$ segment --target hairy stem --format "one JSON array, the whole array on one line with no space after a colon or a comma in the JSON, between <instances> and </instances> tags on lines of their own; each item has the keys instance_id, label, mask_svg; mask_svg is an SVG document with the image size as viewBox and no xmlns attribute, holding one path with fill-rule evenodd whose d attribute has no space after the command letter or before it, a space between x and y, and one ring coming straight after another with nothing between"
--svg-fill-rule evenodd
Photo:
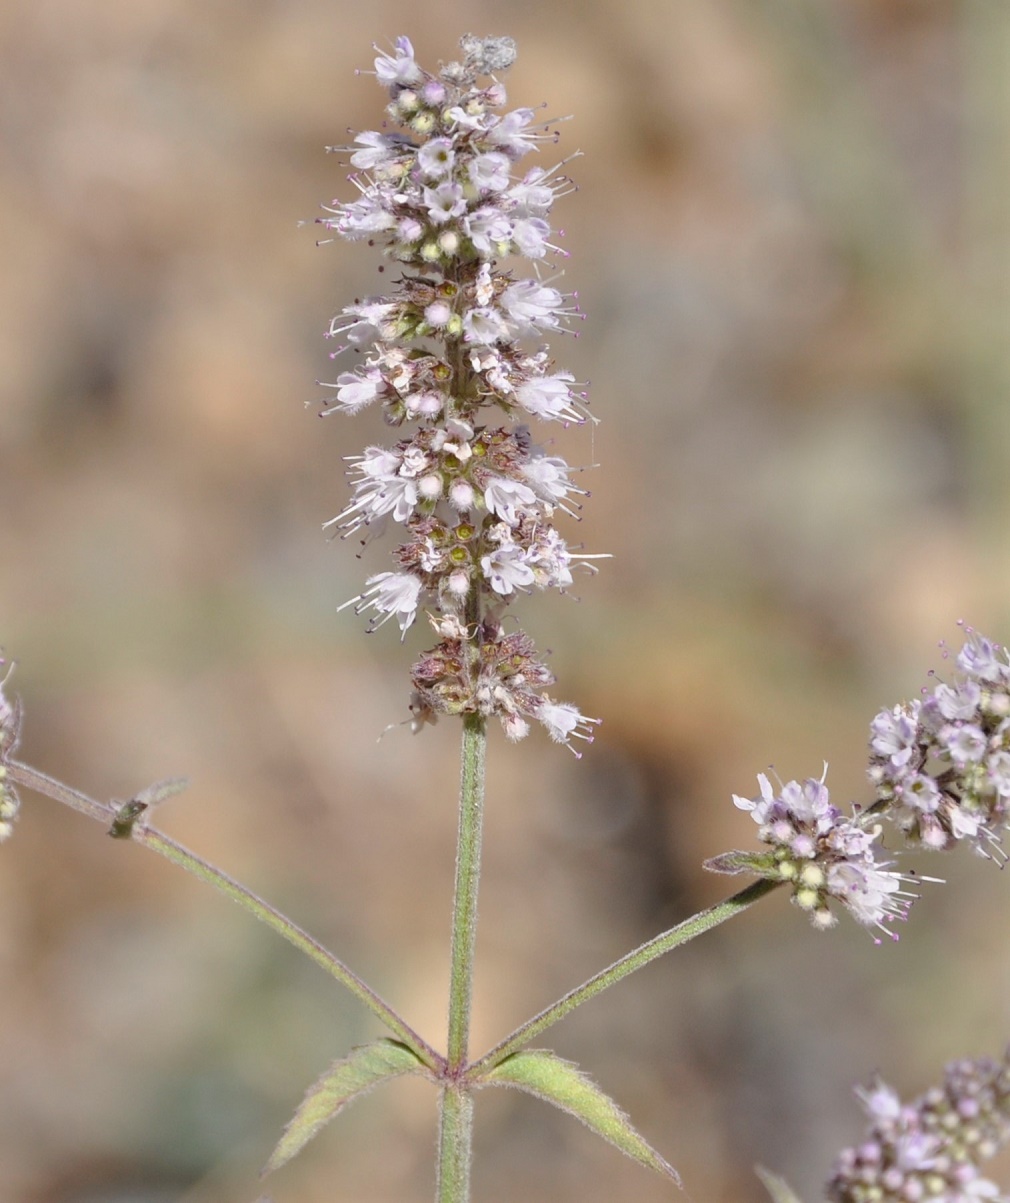
<instances>
[{"instance_id":1,"label":"hairy stem","mask_svg":"<svg viewBox=\"0 0 1010 1203\"><path fill-rule=\"evenodd\" d=\"M438 1073L444 1065L444 1060L374 991L341 961L284 915L226 874L162 833L137 823L132 828L130 838L165 857L227 896L286 939L342 984L378 1018L429 1068ZM12 761L7 765L10 780L60 802L107 825L111 825L119 812L117 807L98 802L22 763Z\"/></svg>"},{"instance_id":2,"label":"hairy stem","mask_svg":"<svg viewBox=\"0 0 1010 1203\"><path fill-rule=\"evenodd\" d=\"M465 1203L469 1198L469 1169L472 1143L473 1105L467 1087L460 1081L467 1061L471 1012L485 778L486 723L481 715L467 714L463 720L459 821L452 932L447 1064L448 1081L441 1095L440 1124L436 1199L441 1203Z\"/></svg>"},{"instance_id":3,"label":"hairy stem","mask_svg":"<svg viewBox=\"0 0 1010 1203\"><path fill-rule=\"evenodd\" d=\"M484 719L476 715L466 715L464 719L462 751L459 826L453 917L448 1042L448 1069L456 1072L464 1065L467 1056L472 994L483 811L486 732Z\"/></svg>"},{"instance_id":4,"label":"hairy stem","mask_svg":"<svg viewBox=\"0 0 1010 1203\"><path fill-rule=\"evenodd\" d=\"M577 1007L671 950L708 931L747 908L779 886L780 882L760 880L728 899L690 918L657 936L604 969L525 1023L468 1068L466 1076L475 1082Z\"/></svg>"},{"instance_id":5,"label":"hairy stem","mask_svg":"<svg viewBox=\"0 0 1010 1203\"><path fill-rule=\"evenodd\" d=\"M469 1199L469 1189L473 1120L473 1094L464 1087L454 1084L443 1087L440 1098L440 1115L436 1203L461 1203Z\"/></svg>"}]
</instances>

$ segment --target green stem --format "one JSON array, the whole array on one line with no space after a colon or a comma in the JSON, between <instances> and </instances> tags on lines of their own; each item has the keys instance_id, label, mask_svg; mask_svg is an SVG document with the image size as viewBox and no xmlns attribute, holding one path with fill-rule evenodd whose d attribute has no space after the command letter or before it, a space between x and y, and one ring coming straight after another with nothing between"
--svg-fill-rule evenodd
<instances>
[{"instance_id":1,"label":"green stem","mask_svg":"<svg viewBox=\"0 0 1010 1203\"><path fill-rule=\"evenodd\" d=\"M465 715L463 722L459 823L452 932L451 969L447 1060L449 1072L459 1071L466 1062L468 1047L472 994L484 794L486 731L485 721L480 715Z\"/></svg>"},{"instance_id":2,"label":"green stem","mask_svg":"<svg viewBox=\"0 0 1010 1203\"><path fill-rule=\"evenodd\" d=\"M469 1198L469 1190L473 1119L473 1099L471 1090L457 1085L449 1085L442 1088L440 1099L439 1143L436 1194L436 1203L465 1203Z\"/></svg>"},{"instance_id":3,"label":"green stem","mask_svg":"<svg viewBox=\"0 0 1010 1203\"><path fill-rule=\"evenodd\" d=\"M781 882L760 880L728 899L660 934L598 973L521 1026L467 1069L466 1078L472 1081L477 1081L577 1007L666 953L711 929L744 910L777 887Z\"/></svg>"},{"instance_id":4,"label":"green stem","mask_svg":"<svg viewBox=\"0 0 1010 1203\"><path fill-rule=\"evenodd\" d=\"M162 833L135 823L130 834L133 842L141 844L162 855L227 896L286 939L342 984L378 1018L430 1069L439 1073L445 1061L376 993L341 961L285 916L226 874ZM20 762L9 762L7 766L10 780L60 802L109 826L119 813L117 807L100 803Z\"/></svg>"},{"instance_id":5,"label":"green stem","mask_svg":"<svg viewBox=\"0 0 1010 1203\"><path fill-rule=\"evenodd\" d=\"M443 1088L440 1105L440 1127L436 1197L439 1203L465 1203L468 1199L473 1123L473 1102L463 1077L467 1061L471 1012L484 795L486 737L486 722L480 715L470 714L463 717L459 819L452 932L446 1084Z\"/></svg>"}]
</instances>

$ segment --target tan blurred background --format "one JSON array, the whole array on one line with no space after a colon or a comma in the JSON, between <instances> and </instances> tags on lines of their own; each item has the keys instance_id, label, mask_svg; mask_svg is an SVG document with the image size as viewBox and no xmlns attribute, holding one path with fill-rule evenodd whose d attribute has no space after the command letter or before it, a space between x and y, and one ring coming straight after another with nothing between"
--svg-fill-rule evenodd
<instances>
[{"instance_id":1,"label":"tan blurred background","mask_svg":"<svg viewBox=\"0 0 1010 1203\"><path fill-rule=\"evenodd\" d=\"M314 0L9 0L0 10L0 499L0 627L28 713L23 758L102 798L124 798L160 776L188 773L193 789L166 807L161 825L291 912L441 1044L454 839L457 731L377 734L405 715L408 667L426 634L363 636L361 621L334 609L385 563L388 542L362 562L319 532L348 496L340 458L385 435L374 417L320 421L303 405L332 372L321 331L345 302L385 287L366 246L314 246L317 204L351 194L341 161L323 150L381 117L369 46L407 32L423 64L453 57L460 33L511 32L520 44L509 101L558 115L580 190L555 211L571 256L567 277L589 318L555 355L591 386L600 429L558 434L593 495L571 539L615 556L573 599L534 599L523 622L553 657L559 692L605 723L581 763L538 736L515 748L492 740L475 1033L478 1050L624 950L726 893L735 883L702 873L702 858L752 841L750 821L729 803L770 763L785 777L818 774L825 758L836 797L864 799L865 728L875 709L915 693L959 616L1010 639L1008 292L1010 252L1010 5L1003 0L667 0L355 5ZM27 796L18 830L0 855L0 1200L19 1203L254 1203L258 1169L308 1083L350 1045L381 1033L356 1004L273 935L176 869L51 802ZM681 1172L695 1203L755 1203L755 1160L783 1174L812 1203L837 1149L862 1129L850 1087L877 1069L908 1094L922 1090L953 1055L996 1053L1010 1034L1009 883L989 866L958 855L945 861L899 945L878 948L851 923L818 935L779 897L593 1002L552 1033L548 1044L591 1071ZM479 1097L474 1195L482 1203L671 1199L671 1191L559 1113L511 1091ZM410 1203L431 1198L435 1099L425 1083L399 1082L355 1106L266 1187L275 1203Z\"/></svg>"}]
</instances>

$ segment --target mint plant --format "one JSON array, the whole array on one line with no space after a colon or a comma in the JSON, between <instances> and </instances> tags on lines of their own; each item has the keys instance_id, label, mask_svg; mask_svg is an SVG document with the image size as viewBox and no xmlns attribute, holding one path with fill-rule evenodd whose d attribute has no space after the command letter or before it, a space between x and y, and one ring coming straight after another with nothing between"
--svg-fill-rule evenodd
<instances>
[{"instance_id":1,"label":"mint plant","mask_svg":"<svg viewBox=\"0 0 1010 1203\"><path fill-rule=\"evenodd\" d=\"M12 834L22 787L47 795L101 822L112 837L149 847L232 898L329 972L386 1026L388 1036L352 1050L312 1085L266 1164L272 1172L287 1163L348 1103L379 1084L405 1074L427 1078L437 1091L440 1120L434 1194L441 1203L469 1200L474 1096L491 1085L518 1088L569 1113L625 1154L679 1186L679 1174L579 1067L530 1044L570 1012L634 972L783 887L816 928L827 931L847 912L879 945L907 920L924 878L899 869L884 840L940 852L964 841L982 857L1001 865L1010 794L1010 659L1005 650L969 629L950 681L935 679L919 700L880 710L870 730L869 803L842 808L831 800L825 776L783 783L760 773L757 796L733 799L757 823L760 851L728 851L707 861L709 870L757 878L731 898L655 936L517 1027L493 1048L473 1057L470 1041L488 722L497 719L510 741L522 741L536 724L578 757L600 722L553 695L554 677L515 617L523 596L537 589L565 590L606 555L570 544L554 522L579 521L586 492L534 431L593 422L585 392L541 341L569 330L581 316L575 296L559 291L554 260L563 256L549 221L554 202L574 190L563 161L528 166L532 154L546 158L558 136L531 108L502 111L507 98L500 79L516 55L511 39L464 37L461 58L432 73L419 65L405 36L374 59L375 76L387 93L386 123L336 150L349 156L356 197L331 203L320 223L333 235L366 242L400 270L392 293L347 303L328 327L339 369L321 413L352 415L376 405L399 438L349 458L350 501L326 526L342 538L365 542L399 527L392 567L368 577L357 595L344 602L375 631L394 620L402 635L422 616L437 640L411 667L410 726L458 719L463 733L447 1031L444 1042L422 1036L346 964L264 900L153 826L156 805L186 785L179 777L155 784L123 804L99 802L14 759L22 718L20 706L0 696L0 842ZM860 1092L873 1124L864 1143L841 1154L824 1190L831 1203L964 1203L1000 1194L979 1168L1010 1138L1010 1064L982 1060L949 1066L943 1084L908 1106L880 1082ZM769 1193L780 1203L795 1199L784 1179L762 1170Z\"/></svg>"}]
</instances>

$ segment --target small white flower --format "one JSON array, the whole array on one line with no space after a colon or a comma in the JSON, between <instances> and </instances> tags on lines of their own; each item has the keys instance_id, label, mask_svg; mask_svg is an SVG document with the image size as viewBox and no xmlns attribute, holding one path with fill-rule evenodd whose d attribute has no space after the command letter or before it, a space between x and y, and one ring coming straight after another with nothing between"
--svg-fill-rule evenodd
<instances>
[{"instance_id":1,"label":"small white flower","mask_svg":"<svg viewBox=\"0 0 1010 1203\"><path fill-rule=\"evenodd\" d=\"M515 158L520 157L532 149L537 136L526 129L535 116L534 110L522 107L494 120L484 139L488 144L499 147L509 155Z\"/></svg>"},{"instance_id":2,"label":"small white flower","mask_svg":"<svg viewBox=\"0 0 1010 1203\"><path fill-rule=\"evenodd\" d=\"M532 280L521 280L504 289L499 302L502 309L516 325L518 333L537 332L556 329L559 325L559 316L563 311L563 296L557 289Z\"/></svg>"},{"instance_id":3,"label":"small white flower","mask_svg":"<svg viewBox=\"0 0 1010 1203\"><path fill-rule=\"evenodd\" d=\"M495 207L487 206L478 209L466 215L463 221L463 228L478 252L482 255L489 257L495 254L497 247L508 243L512 236L512 224L508 217Z\"/></svg>"},{"instance_id":4,"label":"small white flower","mask_svg":"<svg viewBox=\"0 0 1010 1203\"><path fill-rule=\"evenodd\" d=\"M589 742L593 741L592 725L597 725L601 720L584 717L575 706L569 703L555 703L544 697L536 710L535 718L544 725L550 737L554 742L566 744L576 755L580 755L570 744L570 738L579 738Z\"/></svg>"},{"instance_id":5,"label":"small white flower","mask_svg":"<svg viewBox=\"0 0 1010 1203\"><path fill-rule=\"evenodd\" d=\"M509 333L507 324L497 310L489 308L467 310L463 318L464 336L467 342L485 345L491 345L507 338Z\"/></svg>"},{"instance_id":6,"label":"small white flower","mask_svg":"<svg viewBox=\"0 0 1010 1203\"><path fill-rule=\"evenodd\" d=\"M1008 676L1008 666L1005 655L1001 658L999 646L974 631L957 656L958 667L969 676L978 680L995 683L1007 681Z\"/></svg>"},{"instance_id":7,"label":"small white flower","mask_svg":"<svg viewBox=\"0 0 1010 1203\"><path fill-rule=\"evenodd\" d=\"M494 591L503 597L518 589L523 589L534 583L534 573L527 562L522 548L513 543L505 543L495 548L481 559L482 572Z\"/></svg>"},{"instance_id":8,"label":"small white flower","mask_svg":"<svg viewBox=\"0 0 1010 1203\"><path fill-rule=\"evenodd\" d=\"M493 298L494 292L490 264L484 261L478 270L475 286L475 298L479 306L484 307L488 306Z\"/></svg>"},{"instance_id":9,"label":"small white flower","mask_svg":"<svg viewBox=\"0 0 1010 1203\"><path fill-rule=\"evenodd\" d=\"M443 182L434 188L426 187L423 191L425 207L431 220L439 224L461 215L466 211L466 204L461 185L451 182Z\"/></svg>"},{"instance_id":10,"label":"small white flower","mask_svg":"<svg viewBox=\"0 0 1010 1203\"><path fill-rule=\"evenodd\" d=\"M508 191L508 197L518 208L530 215L544 216L550 209L554 201L555 191L550 185L544 182L547 173L541 168L533 168L519 181L513 184Z\"/></svg>"},{"instance_id":11,"label":"small white flower","mask_svg":"<svg viewBox=\"0 0 1010 1203\"><path fill-rule=\"evenodd\" d=\"M423 174L431 178L440 178L451 175L453 165L455 157L452 140L445 137L432 138L419 148L417 155L417 163Z\"/></svg>"},{"instance_id":12,"label":"small white flower","mask_svg":"<svg viewBox=\"0 0 1010 1203\"><path fill-rule=\"evenodd\" d=\"M374 131L364 131L356 136L354 141L363 148L356 151L350 157L351 165L361 170L371 170L377 166L387 162L397 154L403 152L404 140Z\"/></svg>"},{"instance_id":13,"label":"small white flower","mask_svg":"<svg viewBox=\"0 0 1010 1203\"><path fill-rule=\"evenodd\" d=\"M407 86L418 83L423 79L423 73L414 60L414 51L410 40L403 35L394 39L395 54L391 55L380 51L374 62L377 77L384 86L402 85Z\"/></svg>"},{"instance_id":14,"label":"small white flower","mask_svg":"<svg viewBox=\"0 0 1010 1203\"><path fill-rule=\"evenodd\" d=\"M938 735L954 763L960 766L978 762L984 757L987 747L987 740L981 729L972 724L963 723L944 727Z\"/></svg>"},{"instance_id":15,"label":"small white flower","mask_svg":"<svg viewBox=\"0 0 1010 1203\"><path fill-rule=\"evenodd\" d=\"M336 383L338 404L330 407L322 412L329 413L337 410L353 415L362 410L382 396L386 384L379 370L372 369L357 373L343 373L338 376Z\"/></svg>"},{"instance_id":16,"label":"small white flower","mask_svg":"<svg viewBox=\"0 0 1010 1203\"><path fill-rule=\"evenodd\" d=\"M468 165L467 169L471 181L478 190L484 192L502 192L510 186L510 161L506 154L493 151L475 156Z\"/></svg>"},{"instance_id":17,"label":"small white flower","mask_svg":"<svg viewBox=\"0 0 1010 1203\"><path fill-rule=\"evenodd\" d=\"M547 240L551 232L550 225L540 217L526 217L513 222L511 238L520 254L532 260L541 259L551 247Z\"/></svg>"},{"instance_id":18,"label":"small white flower","mask_svg":"<svg viewBox=\"0 0 1010 1203\"><path fill-rule=\"evenodd\" d=\"M369 630L375 630L395 615L403 636L415 618L423 585L419 578L407 573L382 572L368 578L366 582L367 587L361 594L338 607L339 611L350 605L355 605L355 613L360 615L369 609L376 610L376 616L369 625Z\"/></svg>"},{"instance_id":19,"label":"small white flower","mask_svg":"<svg viewBox=\"0 0 1010 1203\"><path fill-rule=\"evenodd\" d=\"M530 487L517 481L502 477L492 477L484 487L484 500L489 512L502 519L511 527L515 527L519 522L518 507L528 511L536 504L536 495Z\"/></svg>"}]
</instances>

